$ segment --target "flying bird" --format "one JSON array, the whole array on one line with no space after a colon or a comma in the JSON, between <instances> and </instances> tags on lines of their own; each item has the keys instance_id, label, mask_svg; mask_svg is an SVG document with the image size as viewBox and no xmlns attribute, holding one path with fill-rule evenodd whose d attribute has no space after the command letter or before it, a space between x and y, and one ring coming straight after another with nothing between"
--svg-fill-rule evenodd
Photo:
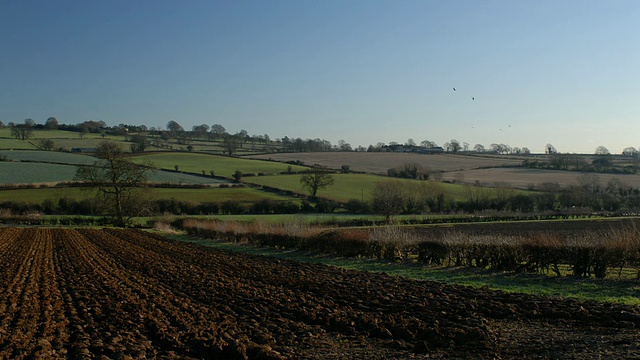
<instances>
[{"instance_id":1,"label":"flying bird","mask_svg":"<svg viewBox=\"0 0 640 360\"><path fill-rule=\"evenodd\" d=\"M470 99L475 100L475 98L473 97Z\"/></svg>"},{"instance_id":2,"label":"flying bird","mask_svg":"<svg viewBox=\"0 0 640 360\"><path fill-rule=\"evenodd\" d=\"M454 86L453 91L456 91L456 88Z\"/></svg>"}]
</instances>

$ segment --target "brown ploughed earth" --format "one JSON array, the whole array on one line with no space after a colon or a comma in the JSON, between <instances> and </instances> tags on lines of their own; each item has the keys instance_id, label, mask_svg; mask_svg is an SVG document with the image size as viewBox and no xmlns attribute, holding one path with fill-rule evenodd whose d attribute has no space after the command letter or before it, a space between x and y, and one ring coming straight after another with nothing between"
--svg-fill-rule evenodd
<instances>
[{"instance_id":1,"label":"brown ploughed earth","mask_svg":"<svg viewBox=\"0 0 640 360\"><path fill-rule=\"evenodd\" d=\"M0 228L0 292L0 358L142 359L147 358L180 359L539 359L620 359L640 357L640 309L629 306L547 298L421 281L234 253L169 240L160 236L135 230L23 228Z\"/></svg>"}]
</instances>

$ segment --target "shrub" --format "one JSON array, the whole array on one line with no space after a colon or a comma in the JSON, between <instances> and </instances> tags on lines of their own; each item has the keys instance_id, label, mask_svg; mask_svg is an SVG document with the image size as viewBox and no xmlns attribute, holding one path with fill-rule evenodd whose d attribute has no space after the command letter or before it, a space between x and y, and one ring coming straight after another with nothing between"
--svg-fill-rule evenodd
<instances>
[{"instance_id":1,"label":"shrub","mask_svg":"<svg viewBox=\"0 0 640 360\"><path fill-rule=\"evenodd\" d=\"M365 202L355 199L349 199L345 205L344 205L346 210L351 213L367 213L371 210L367 202Z\"/></svg>"},{"instance_id":2,"label":"shrub","mask_svg":"<svg viewBox=\"0 0 640 360\"><path fill-rule=\"evenodd\" d=\"M245 211L244 207L240 204L240 202L233 200L228 200L224 202L223 202L220 207L221 212L226 215L231 215L240 214L244 212Z\"/></svg>"}]
</instances>

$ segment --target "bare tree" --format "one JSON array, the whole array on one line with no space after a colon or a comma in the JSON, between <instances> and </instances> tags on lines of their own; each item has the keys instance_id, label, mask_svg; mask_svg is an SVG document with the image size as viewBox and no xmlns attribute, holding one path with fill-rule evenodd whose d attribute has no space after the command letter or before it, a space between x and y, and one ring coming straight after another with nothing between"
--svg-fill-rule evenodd
<instances>
[{"instance_id":1,"label":"bare tree","mask_svg":"<svg viewBox=\"0 0 640 360\"><path fill-rule=\"evenodd\" d=\"M132 142L131 147L131 152L134 153L143 153L150 144L149 140L147 139L146 135L142 134L134 134L130 139L129 141Z\"/></svg>"},{"instance_id":2,"label":"bare tree","mask_svg":"<svg viewBox=\"0 0 640 360\"><path fill-rule=\"evenodd\" d=\"M58 127L58 120L54 117L49 117L46 121L44 125L44 128L50 130L56 130Z\"/></svg>"},{"instance_id":3,"label":"bare tree","mask_svg":"<svg viewBox=\"0 0 640 360\"><path fill-rule=\"evenodd\" d=\"M167 124L167 129L171 135L172 136L174 137L183 132L184 132L184 128L174 120L170 120Z\"/></svg>"},{"instance_id":4,"label":"bare tree","mask_svg":"<svg viewBox=\"0 0 640 360\"><path fill-rule=\"evenodd\" d=\"M241 138L237 135L229 135L225 137L225 138L222 146L225 152L230 156L231 156L236 153L237 149L241 147L242 143L242 142Z\"/></svg>"},{"instance_id":5,"label":"bare tree","mask_svg":"<svg viewBox=\"0 0 640 360\"><path fill-rule=\"evenodd\" d=\"M558 152L556 148L551 144L546 144L545 149L545 153L548 154L557 154Z\"/></svg>"},{"instance_id":6,"label":"bare tree","mask_svg":"<svg viewBox=\"0 0 640 360\"><path fill-rule=\"evenodd\" d=\"M459 142L455 139L452 139L448 144L447 148L446 149L447 151L452 153L455 154L462 149L462 147Z\"/></svg>"},{"instance_id":7,"label":"bare tree","mask_svg":"<svg viewBox=\"0 0 640 360\"><path fill-rule=\"evenodd\" d=\"M422 147L429 148L437 147L437 144L435 142L428 140L422 140L420 144Z\"/></svg>"},{"instance_id":8,"label":"bare tree","mask_svg":"<svg viewBox=\"0 0 640 360\"><path fill-rule=\"evenodd\" d=\"M487 188L481 186L478 180L472 185L465 185L464 192L466 193L467 199L473 210L478 210L484 207L488 203L489 197L489 192Z\"/></svg>"},{"instance_id":9,"label":"bare tree","mask_svg":"<svg viewBox=\"0 0 640 360\"><path fill-rule=\"evenodd\" d=\"M351 151L353 150L350 144L345 141L346 140L340 139L338 143L338 150L341 151Z\"/></svg>"},{"instance_id":10,"label":"bare tree","mask_svg":"<svg viewBox=\"0 0 640 360\"><path fill-rule=\"evenodd\" d=\"M631 156L633 157L638 156L638 151L636 148L632 147L628 147L623 150L622 155L627 156Z\"/></svg>"},{"instance_id":11,"label":"bare tree","mask_svg":"<svg viewBox=\"0 0 640 360\"><path fill-rule=\"evenodd\" d=\"M221 125L219 124L215 124L211 126L211 130L210 131L214 138L219 138L223 137L226 133L226 129Z\"/></svg>"},{"instance_id":12,"label":"bare tree","mask_svg":"<svg viewBox=\"0 0 640 360\"><path fill-rule=\"evenodd\" d=\"M192 127L192 130L196 136L202 138L206 137L207 134L209 130L209 126L205 124L200 124L202 125L197 125Z\"/></svg>"},{"instance_id":13,"label":"bare tree","mask_svg":"<svg viewBox=\"0 0 640 360\"><path fill-rule=\"evenodd\" d=\"M315 165L309 173L302 174L300 178L300 182L303 188L309 191L312 197L315 197L318 191L327 187L334 184L335 180L331 175L326 167Z\"/></svg>"},{"instance_id":14,"label":"bare tree","mask_svg":"<svg viewBox=\"0 0 640 360\"><path fill-rule=\"evenodd\" d=\"M38 141L38 148L42 150L48 151L54 149L55 145L53 140L46 138L48 139L43 138Z\"/></svg>"},{"instance_id":15,"label":"bare tree","mask_svg":"<svg viewBox=\"0 0 640 360\"><path fill-rule=\"evenodd\" d=\"M24 124L15 124L11 128L11 135L16 137L16 139L27 140L33 135L33 127L35 123L32 119L26 119Z\"/></svg>"},{"instance_id":16,"label":"bare tree","mask_svg":"<svg viewBox=\"0 0 640 360\"><path fill-rule=\"evenodd\" d=\"M610 155L610 153L608 149L606 147L602 146L598 146L595 151L595 155Z\"/></svg>"},{"instance_id":17,"label":"bare tree","mask_svg":"<svg viewBox=\"0 0 640 360\"><path fill-rule=\"evenodd\" d=\"M377 213L385 216L386 222L390 224L391 216L401 213L403 209L403 194L401 182L396 180L386 180L377 183L374 188L372 195L372 209Z\"/></svg>"},{"instance_id":18,"label":"bare tree","mask_svg":"<svg viewBox=\"0 0 640 360\"><path fill-rule=\"evenodd\" d=\"M79 166L76 173L75 179L90 184L97 192L98 202L104 206L105 213L111 216L117 226L126 226L132 218L139 215L148 208L150 199L143 190L147 183L148 176L153 170L150 164L137 164L127 157L118 143L103 141L98 145L95 156L100 160L89 166Z\"/></svg>"}]
</instances>

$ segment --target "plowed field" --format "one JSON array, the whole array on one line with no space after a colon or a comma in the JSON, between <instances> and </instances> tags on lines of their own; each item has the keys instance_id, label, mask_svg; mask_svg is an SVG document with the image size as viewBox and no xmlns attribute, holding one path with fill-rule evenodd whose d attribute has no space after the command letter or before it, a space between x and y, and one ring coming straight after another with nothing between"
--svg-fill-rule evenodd
<instances>
[{"instance_id":1,"label":"plowed field","mask_svg":"<svg viewBox=\"0 0 640 360\"><path fill-rule=\"evenodd\" d=\"M70 358L77 359L110 358L255 359L512 358L640 358L640 316L638 308L552 299L400 279L384 275L346 271L334 268L231 253L177 242L139 231L120 230L27 228L0 228L0 358Z\"/></svg>"}]
</instances>

